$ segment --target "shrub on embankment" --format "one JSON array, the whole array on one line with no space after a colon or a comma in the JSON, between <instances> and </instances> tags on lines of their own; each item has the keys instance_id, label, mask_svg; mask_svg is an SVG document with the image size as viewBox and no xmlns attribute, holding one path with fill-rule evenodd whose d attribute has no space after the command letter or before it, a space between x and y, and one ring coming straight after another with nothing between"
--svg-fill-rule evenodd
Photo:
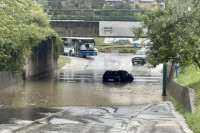
<instances>
[{"instance_id":1,"label":"shrub on embankment","mask_svg":"<svg viewBox=\"0 0 200 133\"><path fill-rule=\"evenodd\" d=\"M0 7L0 62L0 71L10 71L17 74L20 74L23 66L24 66L25 62L25 58L30 56L31 52L31 49L35 46L36 46L42 41L47 39L47 37L52 36L52 35L58 37L54 30L50 28L49 21L47 14L43 12L43 7L38 4L34 1L30 0L22 0L18 1L8 0L1 0L0 4L2 4L5 6ZM60 47L60 43L55 43L59 45L55 47ZM57 54L59 53L59 50L56 50Z\"/></svg>"},{"instance_id":2,"label":"shrub on embankment","mask_svg":"<svg viewBox=\"0 0 200 133\"><path fill-rule=\"evenodd\" d=\"M58 61L58 68L60 69L67 64L71 62L70 58L68 58L64 56L59 56Z\"/></svg>"},{"instance_id":3,"label":"shrub on embankment","mask_svg":"<svg viewBox=\"0 0 200 133\"><path fill-rule=\"evenodd\" d=\"M179 75L178 80L175 81L182 84L184 84L183 85L194 89L196 92L195 100L196 104L196 112L193 114L188 112L184 110L177 104L175 104L175 105L180 112L184 115L188 124L192 130L196 133L200 133L200 69L194 66L195 65L191 65L181 69ZM172 101L174 101L173 99Z\"/></svg>"}]
</instances>

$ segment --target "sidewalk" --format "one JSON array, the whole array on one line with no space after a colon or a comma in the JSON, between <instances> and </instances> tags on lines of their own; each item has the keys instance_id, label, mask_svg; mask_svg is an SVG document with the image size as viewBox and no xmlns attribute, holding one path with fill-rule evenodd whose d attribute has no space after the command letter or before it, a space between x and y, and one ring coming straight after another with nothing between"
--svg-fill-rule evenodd
<instances>
[{"instance_id":1,"label":"sidewalk","mask_svg":"<svg viewBox=\"0 0 200 133\"><path fill-rule=\"evenodd\" d=\"M89 63L89 61L83 58L78 57L74 57L68 56L68 58L72 61L68 64L67 64L61 68L61 72L63 70L68 70L66 69L70 70L68 69L79 70L84 70L87 66Z\"/></svg>"},{"instance_id":2,"label":"sidewalk","mask_svg":"<svg viewBox=\"0 0 200 133\"><path fill-rule=\"evenodd\" d=\"M175 110L173 105L172 103L168 101L169 102L162 102L149 105L149 107L144 110L143 110L137 115L132 118L126 129L129 131L127 132L142 133L194 133L188 127L184 118L184 117ZM125 132L122 133L126 133L126 130Z\"/></svg>"},{"instance_id":3,"label":"sidewalk","mask_svg":"<svg viewBox=\"0 0 200 133\"><path fill-rule=\"evenodd\" d=\"M29 132L33 133L44 132L59 132L82 133L193 133L187 126L183 117L176 111L174 109L173 105L169 102L160 102L156 103L139 105L125 106L101 107L78 107L78 106L59 108L64 110L61 112L49 117L46 119L42 119L38 121L23 127L12 131L14 132L25 133Z\"/></svg>"}]
</instances>

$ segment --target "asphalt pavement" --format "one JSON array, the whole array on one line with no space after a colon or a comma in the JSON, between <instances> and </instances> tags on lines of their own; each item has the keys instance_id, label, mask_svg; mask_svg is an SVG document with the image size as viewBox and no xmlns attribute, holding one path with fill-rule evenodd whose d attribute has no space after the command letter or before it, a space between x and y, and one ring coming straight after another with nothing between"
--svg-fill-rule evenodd
<instances>
[{"instance_id":1,"label":"asphalt pavement","mask_svg":"<svg viewBox=\"0 0 200 133\"><path fill-rule=\"evenodd\" d=\"M9 131L5 130L1 130L2 133L12 132L17 133L30 133L28 132L35 133L193 133L188 128L183 117L178 113L175 110L171 102L158 102L160 103L155 103L139 105L127 106L98 107L73 107L53 108L61 110L60 112L50 114L46 113L47 117L16 127Z\"/></svg>"}]
</instances>

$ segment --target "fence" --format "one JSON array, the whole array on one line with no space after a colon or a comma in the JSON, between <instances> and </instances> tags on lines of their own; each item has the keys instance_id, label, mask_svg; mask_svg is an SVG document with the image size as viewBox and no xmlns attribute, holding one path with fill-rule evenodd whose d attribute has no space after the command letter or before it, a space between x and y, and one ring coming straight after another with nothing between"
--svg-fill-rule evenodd
<instances>
[{"instance_id":1,"label":"fence","mask_svg":"<svg viewBox=\"0 0 200 133\"><path fill-rule=\"evenodd\" d=\"M45 9L45 12L47 12L51 19L54 20L83 20L100 21L140 21L140 17L142 13L143 14L146 12L143 10L110 10L102 9L104 10L87 9L88 10L84 9L70 10L68 9Z\"/></svg>"}]
</instances>

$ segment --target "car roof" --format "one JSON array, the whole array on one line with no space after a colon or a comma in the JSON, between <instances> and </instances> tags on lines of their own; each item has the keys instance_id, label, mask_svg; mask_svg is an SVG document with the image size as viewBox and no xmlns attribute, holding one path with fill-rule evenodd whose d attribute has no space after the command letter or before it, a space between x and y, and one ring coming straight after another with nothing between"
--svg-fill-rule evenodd
<instances>
[{"instance_id":1,"label":"car roof","mask_svg":"<svg viewBox=\"0 0 200 133\"><path fill-rule=\"evenodd\" d=\"M136 51L142 51L146 52L146 50L145 49L141 49Z\"/></svg>"}]
</instances>

